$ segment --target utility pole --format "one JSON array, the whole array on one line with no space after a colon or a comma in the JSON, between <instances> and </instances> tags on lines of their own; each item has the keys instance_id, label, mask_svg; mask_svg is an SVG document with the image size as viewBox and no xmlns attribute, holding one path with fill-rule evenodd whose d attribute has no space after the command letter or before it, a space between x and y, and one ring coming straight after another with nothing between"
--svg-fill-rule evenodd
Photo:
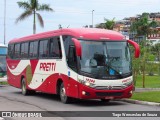
<instances>
[{"instance_id":1,"label":"utility pole","mask_svg":"<svg viewBox=\"0 0 160 120\"><path fill-rule=\"evenodd\" d=\"M92 29L93 27L93 14L94 10L92 10Z\"/></svg>"},{"instance_id":2,"label":"utility pole","mask_svg":"<svg viewBox=\"0 0 160 120\"><path fill-rule=\"evenodd\" d=\"M4 45L6 42L6 0L4 0Z\"/></svg>"}]
</instances>

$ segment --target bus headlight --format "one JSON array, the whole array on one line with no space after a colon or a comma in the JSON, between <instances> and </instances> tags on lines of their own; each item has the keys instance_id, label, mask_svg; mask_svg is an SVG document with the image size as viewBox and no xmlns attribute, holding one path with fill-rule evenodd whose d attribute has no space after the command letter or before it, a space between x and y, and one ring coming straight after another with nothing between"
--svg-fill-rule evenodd
<instances>
[{"instance_id":1,"label":"bus headlight","mask_svg":"<svg viewBox=\"0 0 160 120\"><path fill-rule=\"evenodd\" d=\"M89 82L85 82L86 87L87 86L90 86L90 83Z\"/></svg>"},{"instance_id":2,"label":"bus headlight","mask_svg":"<svg viewBox=\"0 0 160 120\"><path fill-rule=\"evenodd\" d=\"M85 82L85 84L86 86L94 88L95 86L95 84L89 82Z\"/></svg>"},{"instance_id":3,"label":"bus headlight","mask_svg":"<svg viewBox=\"0 0 160 120\"><path fill-rule=\"evenodd\" d=\"M133 84L133 81L129 81L129 82L122 84L128 87L129 86Z\"/></svg>"},{"instance_id":4,"label":"bus headlight","mask_svg":"<svg viewBox=\"0 0 160 120\"><path fill-rule=\"evenodd\" d=\"M89 82L84 80L78 79L79 82L84 85L90 87L94 88L95 86L95 84Z\"/></svg>"}]
</instances>

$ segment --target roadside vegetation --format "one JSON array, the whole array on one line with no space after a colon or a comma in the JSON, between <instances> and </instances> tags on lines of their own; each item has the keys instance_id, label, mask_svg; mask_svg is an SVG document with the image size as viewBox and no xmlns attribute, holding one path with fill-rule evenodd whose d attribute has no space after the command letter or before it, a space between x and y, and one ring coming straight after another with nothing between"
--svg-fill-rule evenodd
<instances>
[{"instance_id":1,"label":"roadside vegetation","mask_svg":"<svg viewBox=\"0 0 160 120\"><path fill-rule=\"evenodd\" d=\"M131 99L143 101L153 102L157 102L160 103L160 97L157 96L160 94L160 91L151 91L149 92L143 92L137 93L133 93L133 95Z\"/></svg>"},{"instance_id":2,"label":"roadside vegetation","mask_svg":"<svg viewBox=\"0 0 160 120\"><path fill-rule=\"evenodd\" d=\"M160 97L156 97L159 96L160 92L160 91L147 91L145 92L134 92L132 97L131 98L131 99L143 101L153 102L157 102L160 103ZM153 76L149 75L146 75L145 78L145 87L148 88L160 88L160 76L158 75L151 75ZM136 81L136 86L134 87L138 88L142 88L143 87L142 84L143 80L142 82L143 77L142 75L138 75ZM153 72L156 73L156 71Z\"/></svg>"},{"instance_id":3,"label":"roadside vegetation","mask_svg":"<svg viewBox=\"0 0 160 120\"><path fill-rule=\"evenodd\" d=\"M8 85L8 82L0 82L0 85Z\"/></svg>"},{"instance_id":4,"label":"roadside vegetation","mask_svg":"<svg viewBox=\"0 0 160 120\"><path fill-rule=\"evenodd\" d=\"M146 77L145 82L145 87L148 88L160 88L160 76L158 75L151 76L147 75L146 75L145 79ZM138 75L137 78L135 87L138 88L142 88L143 87L142 84L143 81L141 80L143 79L142 76L143 75Z\"/></svg>"}]
</instances>

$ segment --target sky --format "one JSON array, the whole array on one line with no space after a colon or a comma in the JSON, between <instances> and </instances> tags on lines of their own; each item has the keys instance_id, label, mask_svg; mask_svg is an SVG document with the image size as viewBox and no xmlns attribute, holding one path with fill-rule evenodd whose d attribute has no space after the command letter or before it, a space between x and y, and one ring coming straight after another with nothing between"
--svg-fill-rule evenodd
<instances>
[{"instance_id":1,"label":"sky","mask_svg":"<svg viewBox=\"0 0 160 120\"><path fill-rule=\"evenodd\" d=\"M133 17L144 12L160 12L160 0L39 0L40 4L44 3L46 4L50 4L50 7L54 9L54 12L40 12L43 18L44 22L44 28L40 28L38 21L37 22L37 33L58 29L58 27L60 23L63 28L80 28L86 25L91 25L92 23L92 10L93 12L93 24L96 25L96 24L104 22L104 18L109 19L113 19L114 17L116 21L124 19L126 17ZM30 35L33 33L33 16L31 16L25 20L18 23L19 24L14 24L16 19L24 10L18 7L17 2L20 1L30 1L28 0L6 0L6 34L5 33L6 39L6 43L8 43L11 39L25 36ZM5 0L0 0L0 43L4 43L4 2Z\"/></svg>"}]
</instances>

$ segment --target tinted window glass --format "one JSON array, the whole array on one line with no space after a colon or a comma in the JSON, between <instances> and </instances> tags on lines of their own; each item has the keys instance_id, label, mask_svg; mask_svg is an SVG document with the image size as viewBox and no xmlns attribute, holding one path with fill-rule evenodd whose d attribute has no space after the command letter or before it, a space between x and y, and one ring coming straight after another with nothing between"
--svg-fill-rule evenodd
<instances>
[{"instance_id":1,"label":"tinted window glass","mask_svg":"<svg viewBox=\"0 0 160 120\"><path fill-rule=\"evenodd\" d=\"M21 58L27 58L28 56L28 43L22 43L21 46Z\"/></svg>"},{"instance_id":2,"label":"tinted window glass","mask_svg":"<svg viewBox=\"0 0 160 120\"><path fill-rule=\"evenodd\" d=\"M15 44L15 45L14 58L20 58L20 44Z\"/></svg>"},{"instance_id":3,"label":"tinted window glass","mask_svg":"<svg viewBox=\"0 0 160 120\"><path fill-rule=\"evenodd\" d=\"M40 41L39 53L39 57L42 58L48 57L48 40L42 40L44 41Z\"/></svg>"},{"instance_id":4,"label":"tinted window glass","mask_svg":"<svg viewBox=\"0 0 160 120\"><path fill-rule=\"evenodd\" d=\"M21 58L23 58L24 54L24 43L22 43L21 46Z\"/></svg>"},{"instance_id":5,"label":"tinted window glass","mask_svg":"<svg viewBox=\"0 0 160 120\"><path fill-rule=\"evenodd\" d=\"M61 46L60 42L60 38L58 37L54 37L56 38L51 38L50 43L50 57L52 57L61 58L62 56Z\"/></svg>"},{"instance_id":6,"label":"tinted window glass","mask_svg":"<svg viewBox=\"0 0 160 120\"><path fill-rule=\"evenodd\" d=\"M68 61L67 60L68 65L72 70L77 71L77 65L76 54L75 47L74 46L70 46L69 48Z\"/></svg>"},{"instance_id":7,"label":"tinted window glass","mask_svg":"<svg viewBox=\"0 0 160 120\"><path fill-rule=\"evenodd\" d=\"M25 58L29 57L28 56L28 48L29 44L28 46L29 43L25 43L24 47L25 45L24 54L25 54L24 57Z\"/></svg>"},{"instance_id":8,"label":"tinted window glass","mask_svg":"<svg viewBox=\"0 0 160 120\"><path fill-rule=\"evenodd\" d=\"M66 57L68 60L69 47L70 45L74 45L73 41L72 40L72 36L63 36L63 40L65 49Z\"/></svg>"},{"instance_id":9,"label":"tinted window glass","mask_svg":"<svg viewBox=\"0 0 160 120\"><path fill-rule=\"evenodd\" d=\"M34 41L36 42L30 42L29 52L29 56L30 58L34 58L37 57L38 51L37 53L38 49L38 41Z\"/></svg>"},{"instance_id":10,"label":"tinted window glass","mask_svg":"<svg viewBox=\"0 0 160 120\"><path fill-rule=\"evenodd\" d=\"M14 54L14 44L12 44L8 46L8 56L11 58L13 58Z\"/></svg>"},{"instance_id":11,"label":"tinted window glass","mask_svg":"<svg viewBox=\"0 0 160 120\"><path fill-rule=\"evenodd\" d=\"M6 71L6 56L0 56L0 73L5 73Z\"/></svg>"}]
</instances>

